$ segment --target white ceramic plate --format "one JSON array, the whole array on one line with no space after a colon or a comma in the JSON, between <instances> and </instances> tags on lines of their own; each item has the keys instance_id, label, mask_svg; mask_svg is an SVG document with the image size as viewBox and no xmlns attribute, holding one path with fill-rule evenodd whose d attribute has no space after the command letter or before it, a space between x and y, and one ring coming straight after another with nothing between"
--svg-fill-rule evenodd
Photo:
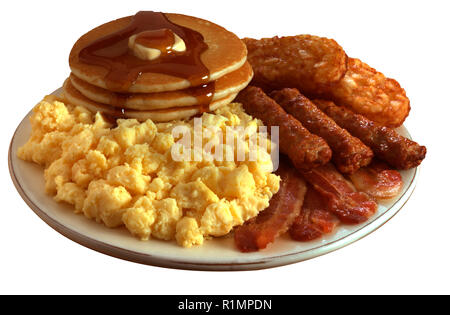
<instances>
[{"instance_id":1,"label":"white ceramic plate","mask_svg":"<svg viewBox=\"0 0 450 315\"><path fill-rule=\"evenodd\" d=\"M374 231L385 223L397 213L409 199L415 187L418 175L418 168L401 172L404 182L404 186L400 195L396 198L379 204L378 212L368 221L362 224L354 226L340 226L335 233L315 241L303 243L297 242L285 237L281 237L267 249L254 253L242 253L238 251L230 237L218 238L206 241L203 246L187 249L179 247L173 242L155 240L141 241L135 238L123 228L111 229L86 218L81 215L74 214L72 206L54 201L52 197L45 194L44 185L43 169L38 165L20 160L16 155L17 149L28 140L31 130L28 114L19 125L12 139L9 152L9 167L12 179L19 193L32 210L43 220L57 231L72 240L91 249L116 257L140 263L165 267L185 269L204 270L250 270L274 267L302 261L326 254L350 244ZM397 132L410 138L409 132L402 126Z\"/></svg>"}]
</instances>

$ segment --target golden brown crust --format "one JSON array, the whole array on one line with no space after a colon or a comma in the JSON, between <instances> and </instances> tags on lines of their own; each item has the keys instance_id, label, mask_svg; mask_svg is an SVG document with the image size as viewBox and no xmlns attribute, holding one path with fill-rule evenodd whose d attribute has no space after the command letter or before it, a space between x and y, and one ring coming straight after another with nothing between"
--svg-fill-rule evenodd
<instances>
[{"instance_id":1,"label":"golden brown crust","mask_svg":"<svg viewBox=\"0 0 450 315\"><path fill-rule=\"evenodd\" d=\"M196 87L183 90L154 93L117 93L93 85L77 77L72 73L70 76L70 80L74 87L82 94L88 98L96 102L117 107L138 110L155 110L176 107L180 107L200 105L198 98L194 96L202 87ZM250 65L246 62L241 68L218 79L215 83L215 89L212 101L215 101L236 93L247 86L253 76L253 72Z\"/></svg>"},{"instance_id":2,"label":"golden brown crust","mask_svg":"<svg viewBox=\"0 0 450 315\"><path fill-rule=\"evenodd\" d=\"M114 120L120 118L133 118L143 122L149 119L155 122L165 122L173 120L184 119L194 116L201 113L202 109L199 105L152 110L144 110L122 109L96 102L89 99L79 92L72 84L70 79L67 79L63 85L63 89L64 101L72 105L85 107L92 112L101 112L106 116ZM209 110L213 111L232 102L238 93L234 93L222 99L214 101L209 105Z\"/></svg>"},{"instance_id":3,"label":"golden brown crust","mask_svg":"<svg viewBox=\"0 0 450 315\"><path fill-rule=\"evenodd\" d=\"M356 58L347 58L345 52L334 40L310 35L297 35L297 36L266 38L259 40L243 38L248 50L248 60L254 69L255 75L251 84L261 87L266 91L290 87L297 88L302 93L311 98L319 98L331 100L339 105L347 107L360 114L385 126L392 127L399 127L410 113L410 102L404 90L397 81L386 77L381 73Z\"/></svg>"},{"instance_id":4,"label":"golden brown crust","mask_svg":"<svg viewBox=\"0 0 450 315\"><path fill-rule=\"evenodd\" d=\"M248 38L243 39L248 51L248 60L252 66L255 73L253 84L261 87L266 90L270 90L288 87L295 87L305 93L312 93L316 91L319 86L336 82L342 78L346 72L347 68L346 61L347 57L343 49L332 39L309 35L299 35L295 36L266 38L259 40Z\"/></svg>"},{"instance_id":5,"label":"golden brown crust","mask_svg":"<svg viewBox=\"0 0 450 315\"><path fill-rule=\"evenodd\" d=\"M166 13L167 18L172 22L178 25L192 29L201 33L209 49L203 53L201 58L203 63L210 71L210 80L213 81L228 73L238 69L245 63L247 51L245 46L237 36L224 28L211 22L195 17L180 14ZM104 78L108 72L105 68L84 63L80 60L79 55L80 51L89 44L102 37L113 33L128 26L134 16L127 16L101 25L93 29L80 37L71 50L69 58L69 64L72 71L78 77L91 84L103 88L108 88ZM149 73L142 74L128 90L117 90L114 92L131 93L148 93L172 91L191 87L189 80L160 73Z\"/></svg>"},{"instance_id":6,"label":"golden brown crust","mask_svg":"<svg viewBox=\"0 0 450 315\"><path fill-rule=\"evenodd\" d=\"M337 104L351 109L355 112L361 114L370 119L388 127L397 127L401 125L409 114L410 108L410 102L404 90L397 81L386 77L381 73L372 68L358 59L348 58L348 70L343 79L329 88L325 93Z\"/></svg>"}]
</instances>

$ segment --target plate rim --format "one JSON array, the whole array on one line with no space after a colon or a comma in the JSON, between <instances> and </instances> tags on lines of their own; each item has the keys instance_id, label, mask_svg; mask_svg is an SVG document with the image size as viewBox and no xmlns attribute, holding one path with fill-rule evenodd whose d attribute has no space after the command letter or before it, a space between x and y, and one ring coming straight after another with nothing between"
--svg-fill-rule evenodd
<instances>
[{"instance_id":1,"label":"plate rim","mask_svg":"<svg viewBox=\"0 0 450 315\"><path fill-rule=\"evenodd\" d=\"M69 239L83 246L95 251L117 258L146 265L175 269L205 271L240 271L259 270L289 265L325 255L347 246L369 235L377 230L393 218L404 206L408 201L415 189L420 171L420 166L415 167L413 177L408 187L395 203L389 207L386 211L373 221L362 224L360 228L336 240L308 249L292 253L277 255L266 257L250 262L205 263L170 259L136 251L106 243L76 231L66 226L50 216L43 210L36 205L27 194L18 181L14 169L12 159L12 147L19 129L32 112L31 109L20 122L15 131L10 142L8 153L8 167L11 178L16 189L21 197L32 211L42 220L54 230ZM408 137L412 138L409 131L404 127Z\"/></svg>"}]
</instances>

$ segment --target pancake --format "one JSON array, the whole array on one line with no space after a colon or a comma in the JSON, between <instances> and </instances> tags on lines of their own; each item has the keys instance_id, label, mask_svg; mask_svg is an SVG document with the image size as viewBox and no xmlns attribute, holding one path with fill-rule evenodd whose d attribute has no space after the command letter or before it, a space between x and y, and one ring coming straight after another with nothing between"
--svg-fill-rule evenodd
<instances>
[{"instance_id":1,"label":"pancake","mask_svg":"<svg viewBox=\"0 0 450 315\"><path fill-rule=\"evenodd\" d=\"M192 89L199 89L197 88L191 88L187 90L153 93L125 94L116 93L90 84L71 74L69 77L73 86L82 94L91 100L100 103L123 108L142 110L148 110L163 109L173 107L181 107L199 105L198 100L195 96L192 96ZM253 73L251 66L246 62L242 67L218 79L215 83L215 90L212 101L215 101L236 93L245 88L252 79Z\"/></svg>"},{"instance_id":2,"label":"pancake","mask_svg":"<svg viewBox=\"0 0 450 315\"><path fill-rule=\"evenodd\" d=\"M69 60L69 64L72 71L77 77L93 85L101 88L123 93L150 93L181 90L191 87L190 81L186 79L165 74L159 73L143 73L138 77L136 81L124 90L116 87L112 89L110 84L105 79L109 70L103 67L84 63L79 59L79 54L82 49L96 40L103 37L111 34L128 26L132 20L134 16L129 16L112 21L102 25L90 31L81 37L75 44L70 54ZM189 28L198 32L203 36L204 42L208 45L208 49L203 52L200 59L209 71L209 81L215 81L223 76L240 68L246 61L247 51L245 45L236 35L213 23L199 18L178 14L173 14L167 13L165 15L169 21L180 26Z\"/></svg>"},{"instance_id":3,"label":"pancake","mask_svg":"<svg viewBox=\"0 0 450 315\"><path fill-rule=\"evenodd\" d=\"M155 122L165 122L173 120L186 119L201 113L201 106L195 106L179 107L156 110L148 110L142 111L129 109L122 111L118 108L92 101L79 92L72 84L70 79L68 79L64 82L63 89L63 97L67 103L76 106L82 106L93 112L100 112L108 116L118 118L134 118L140 121L144 121L150 119ZM227 97L212 102L209 107L209 111L213 111L232 102L237 95L237 93L228 95Z\"/></svg>"}]
</instances>

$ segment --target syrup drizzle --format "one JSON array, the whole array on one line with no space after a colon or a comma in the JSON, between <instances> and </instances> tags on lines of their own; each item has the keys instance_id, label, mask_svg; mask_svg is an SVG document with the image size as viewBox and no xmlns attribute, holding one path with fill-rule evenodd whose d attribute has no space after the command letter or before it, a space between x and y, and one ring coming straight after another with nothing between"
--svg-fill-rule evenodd
<instances>
[{"instance_id":1,"label":"syrup drizzle","mask_svg":"<svg viewBox=\"0 0 450 315\"><path fill-rule=\"evenodd\" d=\"M172 23L162 12L140 11L133 18L128 26L116 32L98 39L82 49L79 54L79 59L84 63L103 67L108 70L105 80L108 90L119 92L116 102L123 102L124 98L128 97L126 93L129 89L143 73L158 73L170 75L188 80L193 88L182 90L188 95L196 97L202 113L208 111L215 89L215 82L210 82L210 74L208 69L201 60L201 54L209 48L200 32ZM168 43L173 43L174 37L171 31L183 39L186 45L186 51L182 52L171 51L168 55L162 53L160 57L154 60L142 60L136 57L128 48L128 41L130 36L144 32L141 39L144 43L148 44L167 47ZM118 111L122 116L126 111L125 107Z\"/></svg>"}]
</instances>

